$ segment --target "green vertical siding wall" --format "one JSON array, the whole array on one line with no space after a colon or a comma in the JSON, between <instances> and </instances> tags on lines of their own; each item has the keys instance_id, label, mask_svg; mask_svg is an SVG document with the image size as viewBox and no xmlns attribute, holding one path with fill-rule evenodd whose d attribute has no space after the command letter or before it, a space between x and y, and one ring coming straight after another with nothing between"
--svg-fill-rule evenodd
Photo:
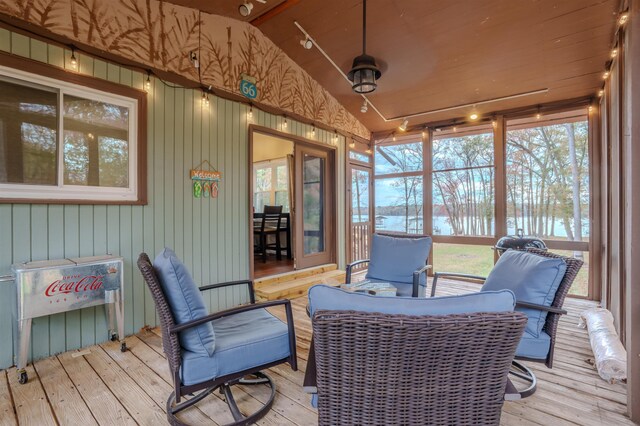
<instances>
[{"instance_id":1,"label":"green vertical siding wall","mask_svg":"<svg viewBox=\"0 0 640 426\"><path fill-rule=\"evenodd\" d=\"M146 325L157 325L153 302L135 265L138 254L144 250L152 257L165 246L172 246L190 269L196 282L203 284L249 277L248 192L248 106L213 96L209 108L202 106L199 91L170 87L152 78L152 89L148 96L148 206L104 206L0 204L0 275L8 274L12 263L17 262L114 253L124 257L125 332L130 335ZM107 337L103 306L34 319L32 329L31 360L104 341ZM68 65L71 51L0 28L0 50L61 67ZM0 283L0 369L14 364L16 325L14 318L15 298L13 283ZM77 53L79 63L78 72L136 88L142 88L146 75ZM193 199L188 171L205 159L209 160L223 175L217 199ZM340 265L344 265L345 188L345 141L341 136L337 148L338 256ZM210 310L216 310L248 300L241 289L226 289L209 295ZM254 109L252 123L280 130L283 118ZM288 132L308 138L312 127L289 119ZM318 130L316 138L330 145L333 133Z\"/></svg>"}]
</instances>

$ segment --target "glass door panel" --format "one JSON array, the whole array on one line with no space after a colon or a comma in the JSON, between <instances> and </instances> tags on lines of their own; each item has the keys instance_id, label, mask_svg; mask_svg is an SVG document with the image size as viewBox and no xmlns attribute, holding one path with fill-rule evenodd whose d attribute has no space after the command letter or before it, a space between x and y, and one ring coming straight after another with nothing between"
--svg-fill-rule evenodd
<instances>
[{"instance_id":1,"label":"glass door panel","mask_svg":"<svg viewBox=\"0 0 640 426\"><path fill-rule=\"evenodd\" d=\"M303 156L303 177L302 181L303 201L303 240L304 254L313 254L323 252L325 244L324 215L324 172L325 162L324 158L304 153Z\"/></svg>"},{"instance_id":2,"label":"glass door panel","mask_svg":"<svg viewBox=\"0 0 640 426\"><path fill-rule=\"evenodd\" d=\"M350 228L351 232L350 239L350 261L354 261L369 258L370 240L370 236L372 232L372 220L371 213L372 209L371 186L371 177L372 173L371 169L357 166L351 164L351 181ZM366 269L366 263L361 267Z\"/></svg>"},{"instance_id":3,"label":"glass door panel","mask_svg":"<svg viewBox=\"0 0 640 426\"><path fill-rule=\"evenodd\" d=\"M327 153L323 151L305 147L296 147L296 157L298 180L296 203L296 238L299 243L296 247L296 265L297 269L328 263L331 261L331 252L330 248L332 239L329 230L331 223L329 215L328 195L329 182Z\"/></svg>"}]
</instances>

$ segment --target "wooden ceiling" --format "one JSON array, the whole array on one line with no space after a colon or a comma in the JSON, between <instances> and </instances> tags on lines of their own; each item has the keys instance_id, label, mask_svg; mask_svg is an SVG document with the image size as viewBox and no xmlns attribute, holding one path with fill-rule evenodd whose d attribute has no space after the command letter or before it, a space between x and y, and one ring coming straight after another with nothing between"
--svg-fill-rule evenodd
<instances>
[{"instance_id":1,"label":"wooden ceiling","mask_svg":"<svg viewBox=\"0 0 640 426\"><path fill-rule=\"evenodd\" d=\"M480 114L586 96L595 96L602 84L602 74L611 52L620 0L369 0L368 5L368 29L367 52L385 65L377 90L369 98L386 119L548 88L546 93L476 106ZM396 128L402 120L386 122L371 108L364 114L360 112L362 100L317 49L306 50L299 44L304 35L293 25L296 20L346 73L350 69L352 59L361 53L362 0L306 0L284 7L289 1L268 0L266 5L254 2L253 18L279 5L281 10L258 23L258 27L332 94L372 131L382 131ZM170 0L176 3L240 19L237 7L242 1ZM416 117L410 120L410 125L467 116L473 107Z\"/></svg>"},{"instance_id":2,"label":"wooden ceiling","mask_svg":"<svg viewBox=\"0 0 640 426\"><path fill-rule=\"evenodd\" d=\"M266 0L266 3L261 3L255 0L169 0L169 3L200 10L207 13L231 17L238 20L250 22L256 18L265 14L286 0ZM245 1L253 4L253 9L250 15L246 17L241 16L238 9Z\"/></svg>"}]
</instances>

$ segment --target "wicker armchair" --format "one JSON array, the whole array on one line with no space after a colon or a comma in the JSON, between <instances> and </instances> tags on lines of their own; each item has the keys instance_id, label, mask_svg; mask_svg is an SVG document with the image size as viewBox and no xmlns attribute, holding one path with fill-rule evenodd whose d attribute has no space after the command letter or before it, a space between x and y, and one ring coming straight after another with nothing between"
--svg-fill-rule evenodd
<instances>
[{"instance_id":1,"label":"wicker armchair","mask_svg":"<svg viewBox=\"0 0 640 426\"><path fill-rule=\"evenodd\" d=\"M319 425L499 425L507 385L509 368L527 320L524 314L516 312L479 313L431 316L414 316L346 311L318 310L313 317L313 340L305 383L306 389L316 386L318 401Z\"/></svg>"},{"instance_id":2,"label":"wicker armchair","mask_svg":"<svg viewBox=\"0 0 640 426\"><path fill-rule=\"evenodd\" d=\"M516 309L527 309L547 312L546 318L542 331L550 337L550 344L548 352L542 357L535 358L521 355L517 349L515 359L537 362L544 362L548 368L552 368L555 344L557 337L558 324L561 316L567 314L566 310L562 309L564 302L569 290L584 262L576 258L564 256L540 249L529 248L524 251L548 258L564 260L567 266L566 271L557 289L551 307L518 300L516 304ZM535 393L537 382L535 375L527 366L514 360L511 374L530 384L526 389L519 391L520 397L527 397ZM484 281L487 277L466 274L443 272L435 272L431 290L431 298L435 295L438 279L442 277L449 278L463 278Z\"/></svg>"},{"instance_id":3,"label":"wicker armchair","mask_svg":"<svg viewBox=\"0 0 640 426\"><path fill-rule=\"evenodd\" d=\"M291 306L289 300L280 300L261 303L256 303L253 288L253 283L247 280L222 283L199 287L200 291L239 285L246 286L249 292L250 304L207 315L191 321L177 324L172 310L155 269L146 253L141 253L138 259L137 264L149 288L155 303L161 324L163 349L168 361L174 384L174 390L168 398L166 409L168 422L172 425L183 425L175 414L192 406L217 390L225 396L225 400L234 419L233 425L246 425L254 423L265 415L271 408L275 395L275 386L270 377L260 371L282 363L289 363L293 371L297 370L296 343ZM262 310L275 306L285 306L287 321L285 335L288 356L255 365L240 371L222 373L213 378L196 383L185 384L185 351L181 344L181 333L211 322L215 331L216 322ZM252 414L247 416L242 415L232 394L232 387L238 384L243 385L268 385L271 389L270 395L262 407ZM200 364L200 369L209 372L215 368L220 369L220 365L213 365ZM179 403L186 395L190 396L189 400ZM231 349L226 343L227 352ZM216 347L221 345L216 342Z\"/></svg>"}]
</instances>

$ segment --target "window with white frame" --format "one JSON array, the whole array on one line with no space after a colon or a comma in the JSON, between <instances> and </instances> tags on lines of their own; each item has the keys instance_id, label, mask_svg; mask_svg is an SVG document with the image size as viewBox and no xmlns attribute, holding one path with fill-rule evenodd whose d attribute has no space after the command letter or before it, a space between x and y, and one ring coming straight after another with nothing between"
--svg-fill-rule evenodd
<instances>
[{"instance_id":1,"label":"window with white frame","mask_svg":"<svg viewBox=\"0 0 640 426\"><path fill-rule=\"evenodd\" d=\"M285 158L271 160L253 163L254 195L254 206L255 212L262 212L265 205L283 205L283 212L289 212L289 176L287 162Z\"/></svg>"},{"instance_id":2,"label":"window with white frame","mask_svg":"<svg viewBox=\"0 0 640 426\"><path fill-rule=\"evenodd\" d=\"M107 92L11 68L0 66L0 200L98 201L131 202L139 201L138 186L137 153L138 99Z\"/></svg>"}]
</instances>

